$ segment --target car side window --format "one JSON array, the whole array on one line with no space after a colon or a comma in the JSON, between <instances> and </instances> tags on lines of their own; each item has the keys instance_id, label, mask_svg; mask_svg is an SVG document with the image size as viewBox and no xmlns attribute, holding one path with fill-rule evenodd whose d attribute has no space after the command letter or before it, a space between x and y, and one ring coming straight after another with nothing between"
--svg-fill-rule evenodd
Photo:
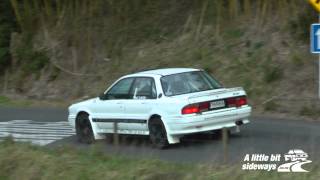
<instances>
[{"instance_id":1,"label":"car side window","mask_svg":"<svg viewBox=\"0 0 320 180\"><path fill-rule=\"evenodd\" d=\"M134 80L134 78L127 78L123 79L118 82L106 93L107 99L130 99L130 97L129 92L131 87Z\"/></svg>"},{"instance_id":2,"label":"car side window","mask_svg":"<svg viewBox=\"0 0 320 180\"><path fill-rule=\"evenodd\" d=\"M147 77L138 77L134 82L134 83L131 89L130 94L133 98L134 99L156 99L157 94L155 85L154 80L153 78Z\"/></svg>"}]
</instances>

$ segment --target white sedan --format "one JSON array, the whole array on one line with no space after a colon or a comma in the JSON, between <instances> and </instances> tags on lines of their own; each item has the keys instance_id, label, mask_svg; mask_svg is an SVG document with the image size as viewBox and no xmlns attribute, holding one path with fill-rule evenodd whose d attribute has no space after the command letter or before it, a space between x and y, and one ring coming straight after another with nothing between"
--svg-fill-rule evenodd
<instances>
[{"instance_id":1,"label":"white sedan","mask_svg":"<svg viewBox=\"0 0 320 180\"><path fill-rule=\"evenodd\" d=\"M164 148L170 144L179 143L182 136L189 134L203 132L208 132L225 128L232 130L236 129L239 130L239 126L248 123L251 111L251 107L247 103L246 92L241 88L224 88L211 76L203 70L186 68L169 68L146 71L128 75L122 77L115 82L99 97L91 99L71 105L69 109L68 121L76 129L76 133L80 142L91 143L98 139L104 139L106 134L114 133L114 124L117 123L117 133L122 134L149 135L153 145L159 148Z\"/></svg>"}]
</instances>

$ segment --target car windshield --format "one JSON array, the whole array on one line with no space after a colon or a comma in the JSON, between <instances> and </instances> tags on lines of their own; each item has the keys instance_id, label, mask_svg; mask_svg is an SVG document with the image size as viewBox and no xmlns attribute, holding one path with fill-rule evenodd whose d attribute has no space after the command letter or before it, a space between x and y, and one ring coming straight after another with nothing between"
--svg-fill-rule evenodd
<instances>
[{"instance_id":1,"label":"car windshield","mask_svg":"<svg viewBox=\"0 0 320 180\"><path fill-rule=\"evenodd\" d=\"M161 78L161 82L164 94L167 96L172 96L191 93L210 90L215 89L217 89L222 87L219 82L218 82L211 76L207 73L203 71L191 71L193 72L188 72L170 75L165 76Z\"/></svg>"}]
</instances>

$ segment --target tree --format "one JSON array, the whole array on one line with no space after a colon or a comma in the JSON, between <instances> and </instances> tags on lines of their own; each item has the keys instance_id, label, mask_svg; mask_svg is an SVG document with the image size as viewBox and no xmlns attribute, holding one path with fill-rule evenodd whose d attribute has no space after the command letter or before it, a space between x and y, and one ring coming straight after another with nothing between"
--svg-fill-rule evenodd
<instances>
[{"instance_id":1,"label":"tree","mask_svg":"<svg viewBox=\"0 0 320 180\"><path fill-rule=\"evenodd\" d=\"M0 3L0 52L0 72L2 72L10 63L11 58L10 53L10 42L11 32L15 30L16 27L15 16L11 7L10 0L1 0Z\"/></svg>"}]
</instances>

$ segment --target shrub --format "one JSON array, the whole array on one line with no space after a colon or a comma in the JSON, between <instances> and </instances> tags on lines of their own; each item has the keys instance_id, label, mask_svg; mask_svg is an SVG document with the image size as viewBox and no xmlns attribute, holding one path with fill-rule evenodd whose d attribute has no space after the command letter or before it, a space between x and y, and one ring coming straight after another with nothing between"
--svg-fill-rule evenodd
<instances>
[{"instance_id":1,"label":"shrub","mask_svg":"<svg viewBox=\"0 0 320 180\"><path fill-rule=\"evenodd\" d=\"M16 54L18 63L22 66L23 71L28 74L31 73L37 73L49 63L49 59L44 50L35 50L32 45L32 36L27 34L23 34L22 42L20 42L19 46L16 48L15 53Z\"/></svg>"},{"instance_id":2,"label":"shrub","mask_svg":"<svg viewBox=\"0 0 320 180\"><path fill-rule=\"evenodd\" d=\"M269 111L275 111L279 108L279 104L278 104L273 101L270 101L265 104L264 105L264 110Z\"/></svg>"},{"instance_id":3,"label":"shrub","mask_svg":"<svg viewBox=\"0 0 320 180\"><path fill-rule=\"evenodd\" d=\"M298 54L294 53L291 58L291 60L294 66L298 67L302 67L300 66L304 65L304 61Z\"/></svg>"},{"instance_id":4,"label":"shrub","mask_svg":"<svg viewBox=\"0 0 320 180\"><path fill-rule=\"evenodd\" d=\"M267 83L271 83L275 81L280 80L283 76L283 69L280 67L268 67L265 69L264 76L264 81Z\"/></svg>"},{"instance_id":5,"label":"shrub","mask_svg":"<svg viewBox=\"0 0 320 180\"><path fill-rule=\"evenodd\" d=\"M299 114L303 116L312 117L318 117L320 114L319 109L311 106L303 106L300 111Z\"/></svg>"},{"instance_id":6,"label":"shrub","mask_svg":"<svg viewBox=\"0 0 320 180\"><path fill-rule=\"evenodd\" d=\"M296 17L291 19L288 23L288 27L290 34L297 38L304 41L308 41L309 40L310 32L310 24L317 22L317 16L316 11L313 10L311 6L307 6L307 8L303 8L306 10L300 12Z\"/></svg>"}]
</instances>

